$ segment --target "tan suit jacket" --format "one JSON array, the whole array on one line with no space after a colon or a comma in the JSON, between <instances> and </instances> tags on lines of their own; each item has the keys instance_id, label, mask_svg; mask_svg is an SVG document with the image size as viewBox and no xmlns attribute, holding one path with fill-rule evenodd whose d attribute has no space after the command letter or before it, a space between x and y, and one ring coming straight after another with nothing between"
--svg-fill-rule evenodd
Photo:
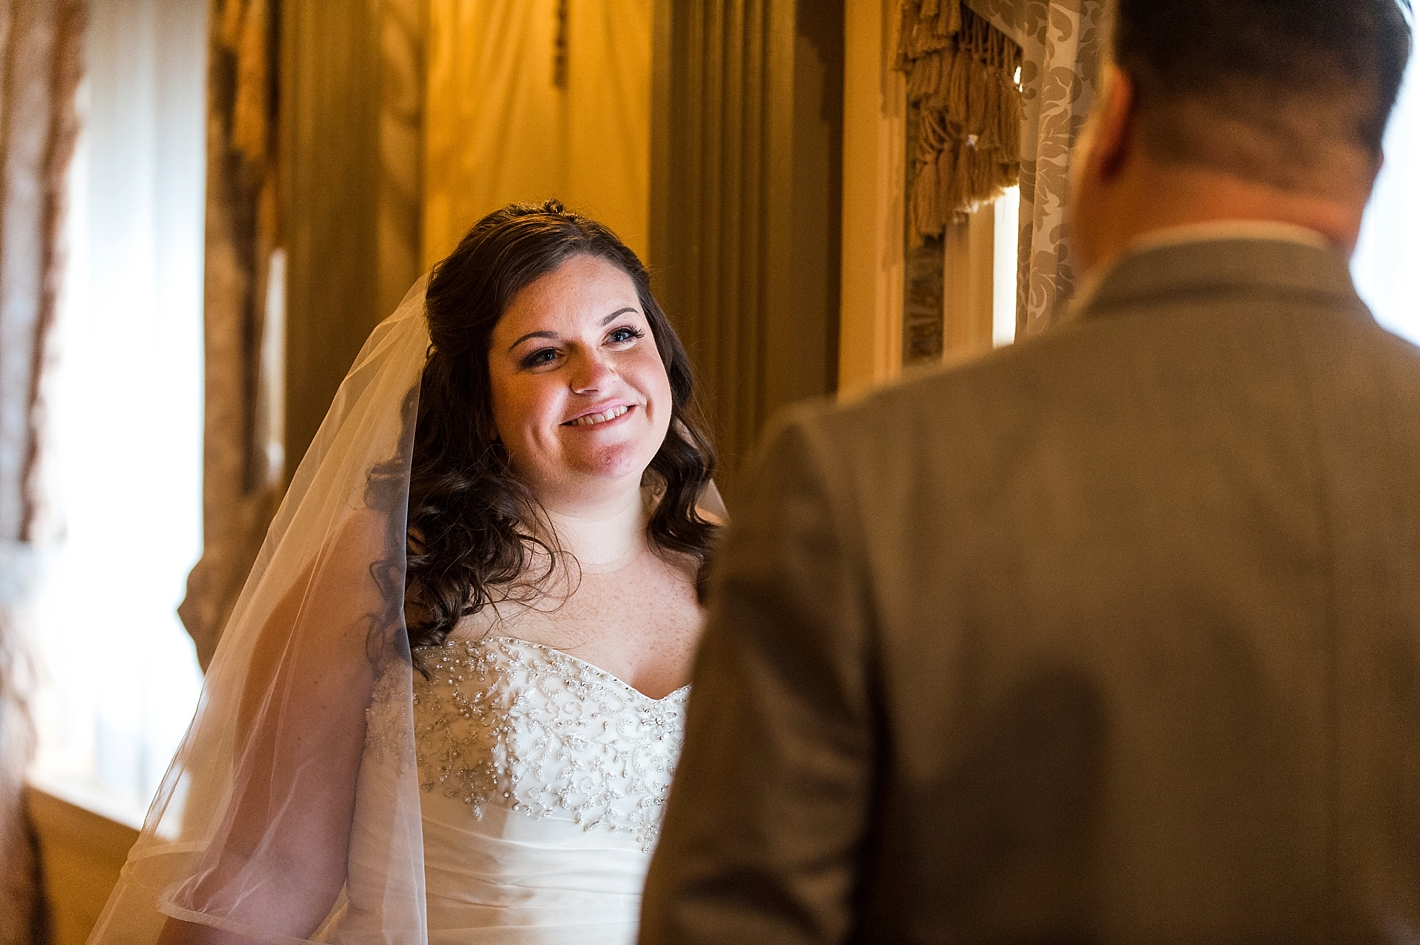
<instances>
[{"instance_id":1,"label":"tan suit jacket","mask_svg":"<svg viewBox=\"0 0 1420 945\"><path fill-rule=\"evenodd\" d=\"M970 943L1420 942L1420 352L1378 327L1355 294L1341 256L1295 243L1238 240L1151 249L1123 259L1071 324L962 367L891 388L845 409L812 406L788 416L767 439L719 566L713 609L694 677L687 740L644 899L642 945L853 942Z\"/></svg>"}]
</instances>

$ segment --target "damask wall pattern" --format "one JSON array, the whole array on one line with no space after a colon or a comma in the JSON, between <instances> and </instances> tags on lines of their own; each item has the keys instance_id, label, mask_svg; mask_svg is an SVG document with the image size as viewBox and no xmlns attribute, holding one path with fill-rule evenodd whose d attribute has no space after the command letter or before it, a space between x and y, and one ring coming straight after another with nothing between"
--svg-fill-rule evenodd
<instances>
[{"instance_id":1,"label":"damask wall pattern","mask_svg":"<svg viewBox=\"0 0 1420 945\"><path fill-rule=\"evenodd\" d=\"M1024 50L1021 82L1025 99L1020 178L1021 200L1017 320L1018 336L1042 331L1059 320L1080 274L1072 257L1065 214L1071 150L1078 139L1097 94L1103 52L1107 45L1107 20L1104 0L965 0L972 10L1018 42Z\"/></svg>"}]
</instances>

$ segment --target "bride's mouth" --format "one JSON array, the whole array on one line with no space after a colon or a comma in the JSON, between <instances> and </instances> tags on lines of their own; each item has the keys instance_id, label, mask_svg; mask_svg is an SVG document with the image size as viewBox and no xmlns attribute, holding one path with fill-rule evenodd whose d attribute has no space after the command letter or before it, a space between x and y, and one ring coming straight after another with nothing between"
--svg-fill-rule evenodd
<instances>
[{"instance_id":1,"label":"bride's mouth","mask_svg":"<svg viewBox=\"0 0 1420 945\"><path fill-rule=\"evenodd\" d=\"M562 424L568 426L593 426L606 423L623 416L633 408L627 405L620 405L601 412L585 414Z\"/></svg>"}]
</instances>

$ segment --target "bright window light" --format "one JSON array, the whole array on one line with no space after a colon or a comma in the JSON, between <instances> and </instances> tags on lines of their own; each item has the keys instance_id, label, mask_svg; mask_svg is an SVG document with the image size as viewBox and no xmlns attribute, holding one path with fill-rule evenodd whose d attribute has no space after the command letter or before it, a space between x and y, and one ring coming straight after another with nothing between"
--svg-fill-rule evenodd
<instances>
[{"instance_id":1,"label":"bright window light","mask_svg":"<svg viewBox=\"0 0 1420 945\"><path fill-rule=\"evenodd\" d=\"M190 641L175 614L188 572L201 552L202 294L205 115L205 4L144 0L101 0L91 3L87 83L80 96L85 129L71 173L68 270L58 322L57 363L49 388L52 457L49 484L64 534L45 566L45 580L29 612L42 678L35 710L41 743L31 779L39 786L125 823L139 822L196 705L201 680Z\"/></svg>"},{"instance_id":2,"label":"bright window light","mask_svg":"<svg viewBox=\"0 0 1420 945\"><path fill-rule=\"evenodd\" d=\"M1415 268L1420 259L1420 56L1412 56L1405 83L1384 142L1386 160L1367 211L1358 246L1351 265L1358 290L1382 325L1420 345L1420 297L1415 288Z\"/></svg>"},{"instance_id":3,"label":"bright window light","mask_svg":"<svg viewBox=\"0 0 1420 945\"><path fill-rule=\"evenodd\" d=\"M1017 322L1017 298L1020 192L1018 187L1011 187L995 203L993 295L993 342L996 347L1012 343L1015 338Z\"/></svg>"}]
</instances>

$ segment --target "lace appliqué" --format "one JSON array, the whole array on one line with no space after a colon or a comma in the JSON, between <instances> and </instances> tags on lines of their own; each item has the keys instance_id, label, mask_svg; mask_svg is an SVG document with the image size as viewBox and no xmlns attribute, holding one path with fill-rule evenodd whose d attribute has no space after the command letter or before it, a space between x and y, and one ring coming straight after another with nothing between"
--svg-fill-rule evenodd
<instances>
[{"instance_id":1,"label":"lace appliqu\u00e9","mask_svg":"<svg viewBox=\"0 0 1420 945\"><path fill-rule=\"evenodd\" d=\"M422 787L465 801L479 818L490 803L539 817L565 810L585 829L603 828L632 834L644 851L654 847L682 738L687 690L679 690L658 701L648 698L611 674L560 651L512 638L495 637L476 641L455 641L425 654L432 678L414 680L415 741Z\"/></svg>"},{"instance_id":2,"label":"lace appliqu\u00e9","mask_svg":"<svg viewBox=\"0 0 1420 945\"><path fill-rule=\"evenodd\" d=\"M392 764L398 774L402 774L417 762L415 752L410 736L409 695L412 685L414 670L410 664L392 659L388 668L377 678L366 714L367 724L365 746L367 759L381 765Z\"/></svg>"}]
</instances>

